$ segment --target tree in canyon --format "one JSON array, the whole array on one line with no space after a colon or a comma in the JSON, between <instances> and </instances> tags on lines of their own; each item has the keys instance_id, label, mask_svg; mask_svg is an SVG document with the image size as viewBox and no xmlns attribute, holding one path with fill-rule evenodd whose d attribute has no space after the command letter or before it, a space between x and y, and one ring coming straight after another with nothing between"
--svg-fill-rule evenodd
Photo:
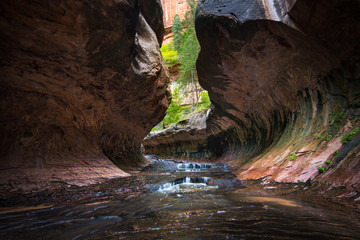
<instances>
[{"instance_id":1,"label":"tree in canyon","mask_svg":"<svg viewBox=\"0 0 360 240\"><path fill-rule=\"evenodd\" d=\"M179 15L176 14L173 21L172 32L173 32L174 46L177 52L178 51L179 51L182 39L182 32L183 28Z\"/></svg>"},{"instance_id":2,"label":"tree in canyon","mask_svg":"<svg viewBox=\"0 0 360 240\"><path fill-rule=\"evenodd\" d=\"M200 49L199 43L196 37L194 25L195 19L195 13L197 1L195 0L188 0L187 2L189 6L189 11L186 12L183 22L184 27L186 30L183 34L181 43L179 51L181 64L180 71L181 75L178 81L180 85L180 87L186 94L187 90L191 89L191 91L196 93L196 104L199 100L199 89L197 77L196 65L196 61L198 53Z\"/></svg>"}]
</instances>

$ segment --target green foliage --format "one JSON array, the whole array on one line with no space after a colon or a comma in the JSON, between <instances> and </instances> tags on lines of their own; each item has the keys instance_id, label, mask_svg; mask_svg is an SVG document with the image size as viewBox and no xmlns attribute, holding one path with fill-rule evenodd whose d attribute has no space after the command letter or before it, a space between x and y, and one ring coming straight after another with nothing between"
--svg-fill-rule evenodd
<instances>
[{"instance_id":1,"label":"green foliage","mask_svg":"<svg viewBox=\"0 0 360 240\"><path fill-rule=\"evenodd\" d=\"M179 62L179 58L178 53L175 49L174 47L174 43L172 41L167 44L162 45L161 50L161 52L163 56L165 62L168 66L171 65L175 64L175 63Z\"/></svg>"},{"instance_id":2,"label":"green foliage","mask_svg":"<svg viewBox=\"0 0 360 240\"><path fill-rule=\"evenodd\" d=\"M165 116L163 121L153 128L151 131L155 131L162 130L165 128L169 127L169 126L177 124L183 120L186 120L193 111L194 108L191 106L181 106L182 98L181 92L178 86L175 86L172 90L172 99Z\"/></svg>"},{"instance_id":3,"label":"green foliage","mask_svg":"<svg viewBox=\"0 0 360 240\"><path fill-rule=\"evenodd\" d=\"M163 129L162 127L162 123L161 123L157 125L151 129L151 132L155 131L159 131Z\"/></svg>"},{"instance_id":4,"label":"green foliage","mask_svg":"<svg viewBox=\"0 0 360 240\"><path fill-rule=\"evenodd\" d=\"M352 131L350 133L344 134L341 138L342 143L345 144L346 144L351 141L353 136L357 134L356 133L359 131L359 127L356 128Z\"/></svg>"},{"instance_id":5,"label":"green foliage","mask_svg":"<svg viewBox=\"0 0 360 240\"><path fill-rule=\"evenodd\" d=\"M330 123L330 126L339 126L343 124L343 120L344 112L342 111L340 112L332 112L329 114L330 118L329 117L328 123Z\"/></svg>"},{"instance_id":6,"label":"green foliage","mask_svg":"<svg viewBox=\"0 0 360 240\"><path fill-rule=\"evenodd\" d=\"M164 121L164 125L168 125L177 123L180 119L181 115L181 107L180 102L181 104L182 99L179 92L179 88L175 87L173 91L172 98L171 102L167 110L166 116L165 117L163 121Z\"/></svg>"},{"instance_id":7,"label":"green foliage","mask_svg":"<svg viewBox=\"0 0 360 240\"><path fill-rule=\"evenodd\" d=\"M290 159L292 160L296 160L298 157L295 152L294 152L290 154Z\"/></svg>"},{"instance_id":8,"label":"green foliage","mask_svg":"<svg viewBox=\"0 0 360 240\"><path fill-rule=\"evenodd\" d=\"M189 4L190 9L189 11L185 13L185 17L183 21L184 26L187 28L194 28L195 18L196 6L197 0L187 0L188 6Z\"/></svg>"},{"instance_id":9,"label":"green foliage","mask_svg":"<svg viewBox=\"0 0 360 240\"><path fill-rule=\"evenodd\" d=\"M177 49L179 53L181 65L180 70L181 75L178 81L181 89L185 91L190 84L197 90L197 86L198 78L197 80L196 62L197 56L200 49L200 46L196 37L194 25L195 21L195 16L196 6L197 0L187 0L189 7L189 11L185 15L184 19L183 24L186 30L182 35L179 44L179 48ZM180 36L180 34L176 35L174 31L174 40L176 36Z\"/></svg>"},{"instance_id":10,"label":"green foliage","mask_svg":"<svg viewBox=\"0 0 360 240\"><path fill-rule=\"evenodd\" d=\"M197 106L195 111L200 112L205 112L210 108L211 102L207 91L204 91L199 94L200 96L200 102Z\"/></svg>"},{"instance_id":11,"label":"green foliage","mask_svg":"<svg viewBox=\"0 0 360 240\"><path fill-rule=\"evenodd\" d=\"M325 169L323 167L319 166L316 167L320 173L324 173L325 171Z\"/></svg>"},{"instance_id":12,"label":"green foliage","mask_svg":"<svg viewBox=\"0 0 360 240\"><path fill-rule=\"evenodd\" d=\"M321 134L318 134L316 135L315 136L316 139L321 139Z\"/></svg>"},{"instance_id":13,"label":"green foliage","mask_svg":"<svg viewBox=\"0 0 360 240\"><path fill-rule=\"evenodd\" d=\"M333 136L329 135L324 138L327 142L328 141L332 139L332 137Z\"/></svg>"},{"instance_id":14,"label":"green foliage","mask_svg":"<svg viewBox=\"0 0 360 240\"><path fill-rule=\"evenodd\" d=\"M209 96L207 91L204 91L200 93L201 101L202 104L208 108L210 107L211 103Z\"/></svg>"},{"instance_id":15,"label":"green foliage","mask_svg":"<svg viewBox=\"0 0 360 240\"><path fill-rule=\"evenodd\" d=\"M182 33L183 27L180 20L180 17L176 14L173 20L172 33L173 33L174 45L175 50L179 51L182 39Z\"/></svg>"},{"instance_id":16,"label":"green foliage","mask_svg":"<svg viewBox=\"0 0 360 240\"><path fill-rule=\"evenodd\" d=\"M172 29L173 35L173 43L164 45L161 49L164 59L167 65L171 65L179 61L181 65L180 70L181 75L177 82L179 83L179 87L174 89L172 101L168 108L167 113L162 123L158 124L153 130L170 126L170 125L177 124L183 120L186 120L193 111L202 112L207 111L211 103L207 92L198 94L199 87L198 86L198 80L196 68L196 61L200 46L196 37L194 26L196 6L197 0L187 0L190 10L185 15L185 17L182 24L178 15L174 16ZM196 91L197 103L199 94L202 102L196 104L196 106L181 106L182 99L181 99L179 90L186 95L188 89L194 89Z\"/></svg>"},{"instance_id":17,"label":"green foliage","mask_svg":"<svg viewBox=\"0 0 360 240\"><path fill-rule=\"evenodd\" d=\"M334 118L334 123L338 126L342 125L343 121L344 112L343 111L338 113L337 112L335 119Z\"/></svg>"},{"instance_id":18,"label":"green foliage","mask_svg":"<svg viewBox=\"0 0 360 240\"><path fill-rule=\"evenodd\" d=\"M189 119L190 114L193 112L193 107L190 105L186 105L188 106L182 106L180 110L181 112L181 114L180 121L184 120Z\"/></svg>"},{"instance_id":19,"label":"green foliage","mask_svg":"<svg viewBox=\"0 0 360 240\"><path fill-rule=\"evenodd\" d=\"M352 104L352 108L355 109L360 108L360 102L358 101L357 101Z\"/></svg>"},{"instance_id":20,"label":"green foliage","mask_svg":"<svg viewBox=\"0 0 360 240\"><path fill-rule=\"evenodd\" d=\"M326 160L325 162L328 166L329 164L330 166L331 162L330 160Z\"/></svg>"},{"instance_id":21,"label":"green foliage","mask_svg":"<svg viewBox=\"0 0 360 240\"><path fill-rule=\"evenodd\" d=\"M340 126L344 124L344 116L345 114L343 110L342 111L343 106L341 105L340 104L337 108L337 112L334 111L334 112L329 113L329 117L328 121L329 125L331 128L328 132L328 136L327 134L324 138L324 140L328 141L335 137L338 137L337 133L335 136L333 135L338 131L339 131Z\"/></svg>"},{"instance_id":22,"label":"green foliage","mask_svg":"<svg viewBox=\"0 0 360 240\"><path fill-rule=\"evenodd\" d=\"M198 53L200 49L199 43L198 42L193 28L188 28L186 32L184 34L186 37L180 49L180 57L181 65L180 70L181 76L178 81L183 88L192 83L197 82L196 61Z\"/></svg>"},{"instance_id":23,"label":"green foliage","mask_svg":"<svg viewBox=\"0 0 360 240\"><path fill-rule=\"evenodd\" d=\"M339 154L339 151L336 151L332 154L336 156Z\"/></svg>"}]
</instances>

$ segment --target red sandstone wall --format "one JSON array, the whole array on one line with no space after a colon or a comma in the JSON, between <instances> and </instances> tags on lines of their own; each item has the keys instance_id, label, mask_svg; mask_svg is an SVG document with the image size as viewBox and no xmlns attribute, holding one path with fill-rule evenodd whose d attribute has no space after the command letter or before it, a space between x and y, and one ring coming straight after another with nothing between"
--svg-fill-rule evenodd
<instances>
[{"instance_id":1,"label":"red sandstone wall","mask_svg":"<svg viewBox=\"0 0 360 240\"><path fill-rule=\"evenodd\" d=\"M161 2L163 10L163 17L164 27L167 28L172 26L172 22L175 15L178 14L181 20L183 20L185 14L188 9L189 8L186 0L161 0Z\"/></svg>"}]
</instances>

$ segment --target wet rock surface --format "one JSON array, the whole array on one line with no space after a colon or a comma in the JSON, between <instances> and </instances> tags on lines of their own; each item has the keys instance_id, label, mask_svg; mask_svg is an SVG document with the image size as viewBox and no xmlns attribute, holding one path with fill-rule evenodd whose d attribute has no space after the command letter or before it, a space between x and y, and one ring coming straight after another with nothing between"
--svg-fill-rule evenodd
<instances>
[{"instance_id":1,"label":"wet rock surface","mask_svg":"<svg viewBox=\"0 0 360 240\"><path fill-rule=\"evenodd\" d=\"M86 182L88 178L106 178L126 176L118 167L125 169L136 167L148 163L139 150L142 140L154 125L158 123L164 115L169 102L168 81L168 72L159 50L163 36L162 13L160 2L155 0L147 1L49 1L6 1L0 3L1 18L0 65L2 76L0 87L0 108L2 113L0 118L0 156L1 186L10 180L13 192L21 188L16 182L30 182L39 190L48 187L46 179L56 178L69 182L80 181ZM40 181L36 181L36 174L39 174Z\"/></svg>"},{"instance_id":2,"label":"wet rock surface","mask_svg":"<svg viewBox=\"0 0 360 240\"><path fill-rule=\"evenodd\" d=\"M85 198L81 201L69 201L65 204L60 202L53 206L39 206L35 208L19 208L0 212L0 238L10 239L37 238L64 239L152 239L156 238L169 239L280 239L356 239L360 232L359 212L329 203L316 196L303 196L298 190L296 196L291 194L300 186L270 183L264 180L240 182L224 163L199 163L169 159L161 160L151 156L147 156L153 163L131 177L131 181L119 182L115 179L110 182L84 189L91 198ZM121 194L116 194L117 189L131 189L131 185L139 189L148 189L139 195L134 191L125 200ZM107 196L96 197L107 191L115 193ZM198 165L200 168L193 168Z\"/></svg>"},{"instance_id":3,"label":"wet rock surface","mask_svg":"<svg viewBox=\"0 0 360 240\"><path fill-rule=\"evenodd\" d=\"M2 194L0 200L0 214L5 211L10 211L8 212L16 211L24 206L30 208L36 206L68 205L101 201L107 201L117 199L125 199L127 200L145 193L149 191L149 189L145 187L145 179L139 176L130 176L125 178L123 177L119 178L105 179L95 184L88 184L85 186L81 186L71 185L64 181L52 182L57 185L50 189L31 193L24 194L23 192L10 192Z\"/></svg>"},{"instance_id":4,"label":"wet rock surface","mask_svg":"<svg viewBox=\"0 0 360 240\"><path fill-rule=\"evenodd\" d=\"M196 15L196 29L201 48L197 63L199 81L203 88L208 90L214 108L207 120L207 149L211 158L229 162L240 179L257 179L265 177L270 180L286 182L305 182L309 179L317 179L323 183L323 193L341 185L348 190L345 194L355 193L359 198L360 175L355 166L359 165L359 143L356 136L348 145L343 144L340 137L359 127L359 122L353 120L359 118L359 109L353 105L359 101L359 53L355 39L359 37L360 20L357 13L360 9L358 1L331 2L302 0L294 1L221 1L205 0L199 2ZM349 46L338 34L343 31L349 38ZM320 173L316 166L323 166L326 170L324 174ZM332 164L326 165L326 159Z\"/></svg>"}]
</instances>

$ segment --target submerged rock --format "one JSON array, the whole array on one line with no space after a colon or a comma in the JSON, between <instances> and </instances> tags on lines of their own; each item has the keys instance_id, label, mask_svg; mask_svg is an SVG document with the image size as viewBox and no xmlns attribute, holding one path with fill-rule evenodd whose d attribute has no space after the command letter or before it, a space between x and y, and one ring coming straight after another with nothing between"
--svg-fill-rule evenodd
<instances>
[{"instance_id":1,"label":"submerged rock","mask_svg":"<svg viewBox=\"0 0 360 240\"><path fill-rule=\"evenodd\" d=\"M8 188L16 189L19 182L31 181L35 187L49 185L49 178L79 181L95 178L122 176L127 175L114 165L125 169L141 165L146 162L140 151L141 141L155 124L162 119L169 103L170 94L167 89L169 75L159 49L163 36L162 11L160 2L156 0L138 1L129 0L121 1L72 1L68 0L54 1L5 1L0 2L1 20L1 39L0 43L2 80L0 84L1 100L0 98L1 120L0 134L1 144L0 152L1 158L0 165L2 170L1 185L5 187L5 182L15 180Z\"/></svg>"},{"instance_id":2,"label":"submerged rock","mask_svg":"<svg viewBox=\"0 0 360 240\"><path fill-rule=\"evenodd\" d=\"M214 158L228 160L236 170L239 178L256 178L266 177L270 180L289 182L304 181L319 175L316 166L324 164L325 160L332 158L336 150L342 151L341 135L359 126L359 122L350 119L359 118L359 109L350 109L354 102L359 101L359 65L360 55L357 41L360 37L360 22L359 15L360 5L358 1L308 1L304 0L286 1L246 1L234 0L224 1L204 0L199 2L196 14L196 29L201 48L197 63L199 82L208 92L214 107L207 120L207 150ZM354 167L360 164L359 142L354 138L352 147L334 163L320 180L330 182L335 185L343 184L359 191L360 174ZM292 152L296 154L290 158Z\"/></svg>"}]
</instances>

